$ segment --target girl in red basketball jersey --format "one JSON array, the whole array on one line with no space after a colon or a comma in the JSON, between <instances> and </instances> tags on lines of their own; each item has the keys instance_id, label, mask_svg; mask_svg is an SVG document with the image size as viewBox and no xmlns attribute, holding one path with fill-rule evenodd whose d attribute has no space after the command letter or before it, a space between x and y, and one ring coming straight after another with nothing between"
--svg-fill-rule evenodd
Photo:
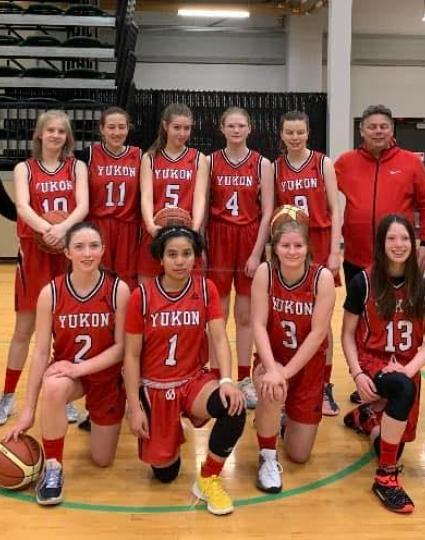
<instances>
[{"instance_id":1,"label":"girl in red basketball jersey","mask_svg":"<svg viewBox=\"0 0 425 540\"><path fill-rule=\"evenodd\" d=\"M236 330L236 344L238 367L238 381L245 396L248 408L255 408L256 396L251 380L251 361L253 344L250 317L250 294L252 278L263 256L265 244L268 238L270 217L273 209L273 181L271 164L267 159L247 147L247 139L251 130L251 120L246 110L232 107L223 112L220 123L221 130L226 140L226 147L209 155L210 179L210 201L208 231L208 260L209 276L215 283L219 292L226 321L229 313L229 302L232 282L236 293L234 311ZM211 364L215 367L215 361L212 355Z\"/></svg>"},{"instance_id":2,"label":"girl in red basketball jersey","mask_svg":"<svg viewBox=\"0 0 425 540\"><path fill-rule=\"evenodd\" d=\"M79 157L88 164L90 202L89 211L89 219L98 225L102 232L105 244L105 251L102 261L103 265L118 274L133 289L137 283L137 255L139 248L139 237L141 216L140 207L140 187L141 153L140 148L126 145L130 124L129 113L118 107L111 107L103 112L100 121L100 130L102 142L93 144L82 152Z\"/></svg>"},{"instance_id":3,"label":"girl in red basketball jersey","mask_svg":"<svg viewBox=\"0 0 425 540\"><path fill-rule=\"evenodd\" d=\"M346 415L344 421L347 426L371 436L379 458L379 464L372 489L384 505L390 510L401 513L411 513L415 505L399 484L397 463L405 442L414 440L419 411L419 399L421 378L420 371L425 364L425 351L423 347L424 323L424 279L417 262L414 228L408 219L399 214L390 214L383 218L377 230L373 265L355 276L349 284L344 310L342 343L349 369L361 398L364 403Z\"/></svg>"},{"instance_id":4,"label":"girl in red basketball jersey","mask_svg":"<svg viewBox=\"0 0 425 540\"><path fill-rule=\"evenodd\" d=\"M275 175L276 205L292 204L299 207L309 215L310 225L309 235L312 251L313 261L328 267L334 275L336 285L340 285L339 273L340 259L341 224L335 171L331 160L320 152L310 150L307 146L309 134L309 118L304 112L292 111L282 115L280 122L280 136L285 151L274 163ZM332 334L330 332L323 401L323 414L333 416L339 414L339 408L333 397L331 378L333 346Z\"/></svg>"},{"instance_id":5,"label":"girl in red basketball jersey","mask_svg":"<svg viewBox=\"0 0 425 540\"><path fill-rule=\"evenodd\" d=\"M58 505L63 499L63 457L64 441L67 431L66 404L85 395L92 425L90 446L91 456L95 464L101 467L109 466L114 458L122 419L125 409L125 394L121 376L121 370L124 348L124 325L126 304L129 297L129 287L115 275L100 268L104 247L99 229L94 224L82 222L70 227L65 240L65 254L72 265L69 273L57 277L42 289L37 304L36 331L36 341L29 375L24 409L20 418L6 438L15 437L33 425L39 395L41 390L41 427L46 466L36 486L36 500L41 505ZM51 358L51 345L53 341L53 358Z\"/></svg>"},{"instance_id":6,"label":"girl in red basketball jersey","mask_svg":"<svg viewBox=\"0 0 425 540\"><path fill-rule=\"evenodd\" d=\"M307 217L302 211L290 206L297 220L304 216L304 223L290 219L284 208L272 221L272 261L261 264L254 277L252 288L252 320L257 357L253 376L258 395L255 423L260 451L257 485L262 491L276 493L282 489L281 473L282 469L277 458L276 446L282 405L286 406L287 422L284 437L284 448L289 458L296 463L304 463L309 459L322 415L322 391L325 372L326 340L335 301L335 288L332 273L326 268L311 261Z\"/></svg>"},{"instance_id":7,"label":"girl in red basketball jersey","mask_svg":"<svg viewBox=\"0 0 425 540\"><path fill-rule=\"evenodd\" d=\"M139 438L139 458L151 465L154 477L165 484L177 478L180 467L180 447L184 440L181 419L182 413L198 428L211 418L216 418L209 440L209 452L192 490L197 497L207 502L208 510L217 516L233 512L233 502L222 486L219 476L225 462L242 433L245 421L244 397L231 380L231 356L218 294L214 284L198 273L190 274L197 256L201 254L203 244L199 233L183 227L165 227L158 232L152 244L152 255L161 262L163 273L154 279L145 281L133 292L128 306L126 323L125 376L128 404L128 421L132 433ZM203 369L208 357L206 332L207 328L220 366L220 380L210 371Z\"/></svg>"},{"instance_id":8,"label":"girl in red basketball jersey","mask_svg":"<svg viewBox=\"0 0 425 540\"><path fill-rule=\"evenodd\" d=\"M158 137L142 158L141 204L144 226L139 257L138 272L140 277L155 277L161 270L159 263L152 258L150 251L150 246L160 227L154 223L154 216L160 210L166 207L179 207L192 214L192 229L198 231L201 227L204 220L208 176L206 159L204 155L196 149L188 147L187 143L190 137L193 119L190 109L184 104L174 103L167 106L162 113L160 123Z\"/></svg>"},{"instance_id":9,"label":"girl in red basketball jersey","mask_svg":"<svg viewBox=\"0 0 425 540\"><path fill-rule=\"evenodd\" d=\"M13 411L15 399L14 394L28 354L29 344L34 329L36 301L43 286L66 269L66 260L63 254L50 254L41 250L34 239L34 232L42 233L44 242L52 246L62 243L67 230L75 223L83 219L88 210L87 170L85 164L72 157L74 141L68 116L62 111L49 110L38 117L33 137L32 158L20 163L15 167L14 174L16 201L18 216L17 230L19 239L19 249L15 288L15 306L16 316L15 327L9 349L4 389L0 402L0 425L5 423ZM64 211L70 215L61 223L52 225L42 217L44 213L55 210Z\"/></svg>"}]
</instances>

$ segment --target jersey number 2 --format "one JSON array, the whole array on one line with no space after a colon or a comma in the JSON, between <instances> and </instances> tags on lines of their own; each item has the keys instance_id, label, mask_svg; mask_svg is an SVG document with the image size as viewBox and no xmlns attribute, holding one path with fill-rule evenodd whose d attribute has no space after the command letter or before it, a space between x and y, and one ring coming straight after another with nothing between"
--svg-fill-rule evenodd
<instances>
[{"instance_id":1,"label":"jersey number 2","mask_svg":"<svg viewBox=\"0 0 425 540\"><path fill-rule=\"evenodd\" d=\"M92 345L92 341L91 336L87 335L77 335L75 339L75 343L78 344L82 344L82 345L79 351L75 354L74 359L74 363L80 363L86 360L84 357L86 354L90 349Z\"/></svg>"}]
</instances>

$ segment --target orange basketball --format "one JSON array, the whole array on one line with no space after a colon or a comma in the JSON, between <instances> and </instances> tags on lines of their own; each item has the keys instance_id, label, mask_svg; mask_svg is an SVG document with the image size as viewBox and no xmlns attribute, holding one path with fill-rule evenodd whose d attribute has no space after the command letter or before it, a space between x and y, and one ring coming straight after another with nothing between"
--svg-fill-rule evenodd
<instances>
[{"instance_id":1,"label":"orange basketball","mask_svg":"<svg viewBox=\"0 0 425 540\"><path fill-rule=\"evenodd\" d=\"M63 211L51 211L42 215L41 217L52 225L60 223L66 219L69 214ZM63 246L57 248L49 245L44 242L43 237L41 233L35 232L34 236L39 248L48 253L55 254L63 252Z\"/></svg>"},{"instance_id":2,"label":"orange basketball","mask_svg":"<svg viewBox=\"0 0 425 540\"><path fill-rule=\"evenodd\" d=\"M157 213L154 217L154 223L160 227L173 226L182 226L190 228L192 225L192 220L190 214L185 210L181 208L177 207L166 207L157 212Z\"/></svg>"},{"instance_id":3,"label":"orange basketball","mask_svg":"<svg viewBox=\"0 0 425 540\"><path fill-rule=\"evenodd\" d=\"M276 230L277 226L283 223L290 221L295 221L308 227L309 223L309 218L307 214L303 210L296 206L290 205L283 205L283 206L276 208L272 216L270 224L271 231L272 235L275 230Z\"/></svg>"},{"instance_id":4,"label":"orange basketball","mask_svg":"<svg viewBox=\"0 0 425 540\"><path fill-rule=\"evenodd\" d=\"M39 443L31 436L24 434L19 437L16 441L12 439L7 442L3 441L0 442L0 487L5 489L14 490L22 489L37 479L42 469L44 461L44 456L43 451Z\"/></svg>"}]
</instances>

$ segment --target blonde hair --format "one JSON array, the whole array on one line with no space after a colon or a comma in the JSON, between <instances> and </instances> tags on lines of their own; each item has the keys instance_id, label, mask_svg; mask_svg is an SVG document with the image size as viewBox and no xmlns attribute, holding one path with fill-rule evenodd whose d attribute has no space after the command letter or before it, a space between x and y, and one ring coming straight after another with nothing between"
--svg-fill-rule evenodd
<instances>
[{"instance_id":1,"label":"blonde hair","mask_svg":"<svg viewBox=\"0 0 425 540\"><path fill-rule=\"evenodd\" d=\"M296 232L300 233L304 240L307 246L307 252L306 263L310 265L312 258L312 254L309 235L309 231L308 222L304 223L301 223L295 220L288 220L277 225L272 233L271 238L271 244L272 252L271 257L274 264L279 264L279 260L275 252L275 249L280 240L282 235L291 232Z\"/></svg>"},{"instance_id":2,"label":"blonde hair","mask_svg":"<svg viewBox=\"0 0 425 540\"><path fill-rule=\"evenodd\" d=\"M68 115L64 112L60 110L49 110L42 113L38 116L32 140L32 157L38 160L42 160L42 145L40 137L48 122L54 119L62 120L66 134L66 140L61 152L61 158L63 159L72 155L73 153L75 143L73 134Z\"/></svg>"}]
</instances>

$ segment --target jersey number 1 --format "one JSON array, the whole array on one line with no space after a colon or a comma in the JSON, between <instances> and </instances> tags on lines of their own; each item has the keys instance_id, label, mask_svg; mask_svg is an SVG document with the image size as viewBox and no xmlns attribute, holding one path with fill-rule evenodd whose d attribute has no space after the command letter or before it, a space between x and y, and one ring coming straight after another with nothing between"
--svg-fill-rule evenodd
<instances>
[{"instance_id":1,"label":"jersey number 1","mask_svg":"<svg viewBox=\"0 0 425 540\"><path fill-rule=\"evenodd\" d=\"M173 336L169 338L168 343L169 344L168 349L168 354L164 364L167 366L175 366L176 364L176 352L177 346L178 336L179 335L175 334Z\"/></svg>"},{"instance_id":2,"label":"jersey number 1","mask_svg":"<svg viewBox=\"0 0 425 540\"><path fill-rule=\"evenodd\" d=\"M118 186L115 182L111 181L105 185L106 192L106 198L105 207L112 207L117 206L121 207L125 204L126 182L121 182ZM118 192L118 200L116 201L114 197L115 186L117 186Z\"/></svg>"}]
</instances>

